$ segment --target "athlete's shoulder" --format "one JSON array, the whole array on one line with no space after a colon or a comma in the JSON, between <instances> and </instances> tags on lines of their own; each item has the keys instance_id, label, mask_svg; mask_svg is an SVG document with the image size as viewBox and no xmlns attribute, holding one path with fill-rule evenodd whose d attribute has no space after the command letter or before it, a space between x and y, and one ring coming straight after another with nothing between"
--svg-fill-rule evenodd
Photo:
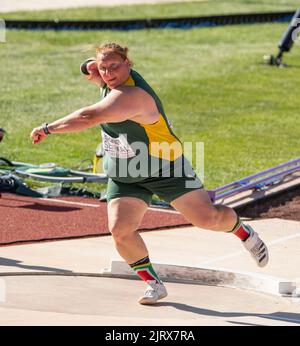
<instances>
[{"instance_id":1,"label":"athlete's shoulder","mask_svg":"<svg viewBox=\"0 0 300 346\"><path fill-rule=\"evenodd\" d=\"M148 86L149 88L149 85L141 74L135 70L131 70L131 74L130 72L131 77L133 80L135 84L135 86L138 86L143 87Z\"/></svg>"},{"instance_id":2,"label":"athlete's shoulder","mask_svg":"<svg viewBox=\"0 0 300 346\"><path fill-rule=\"evenodd\" d=\"M133 69L131 69L130 73L133 78L137 78L140 79L138 78L144 79L141 75L140 73Z\"/></svg>"}]
</instances>

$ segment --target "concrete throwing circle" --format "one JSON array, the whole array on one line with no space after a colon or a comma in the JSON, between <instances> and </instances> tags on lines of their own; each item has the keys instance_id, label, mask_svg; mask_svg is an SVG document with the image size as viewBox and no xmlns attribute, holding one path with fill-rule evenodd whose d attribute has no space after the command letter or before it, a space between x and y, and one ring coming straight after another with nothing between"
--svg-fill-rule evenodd
<instances>
[{"instance_id":1,"label":"concrete throwing circle","mask_svg":"<svg viewBox=\"0 0 300 346\"><path fill-rule=\"evenodd\" d=\"M14 276L0 276L2 291L2 302L0 302L0 325L108 325L113 326L128 325L147 325L152 326L175 325L179 326L188 325L300 325L300 311L299 304L294 304L286 298L276 297L242 290L220 287L175 283L166 283L169 295L158 304L154 306L142 306L137 303L137 299L144 291L145 285L142 281L101 277L49 275L18 275Z\"/></svg>"}]
</instances>

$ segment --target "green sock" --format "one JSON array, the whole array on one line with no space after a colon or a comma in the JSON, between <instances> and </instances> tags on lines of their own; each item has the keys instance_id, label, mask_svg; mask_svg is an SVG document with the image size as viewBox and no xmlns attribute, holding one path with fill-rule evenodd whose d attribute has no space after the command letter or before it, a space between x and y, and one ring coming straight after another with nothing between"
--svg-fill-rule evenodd
<instances>
[{"instance_id":1,"label":"green sock","mask_svg":"<svg viewBox=\"0 0 300 346\"><path fill-rule=\"evenodd\" d=\"M144 281L149 284L153 282L157 283L161 283L161 281L153 268L148 256L132 264L130 264L130 266L140 278Z\"/></svg>"}]
</instances>

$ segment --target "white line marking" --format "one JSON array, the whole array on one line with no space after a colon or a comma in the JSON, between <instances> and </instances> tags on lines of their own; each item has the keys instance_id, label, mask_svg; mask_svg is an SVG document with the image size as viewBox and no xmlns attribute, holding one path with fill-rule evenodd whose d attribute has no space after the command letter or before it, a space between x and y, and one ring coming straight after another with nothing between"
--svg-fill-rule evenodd
<instances>
[{"instance_id":1,"label":"white line marking","mask_svg":"<svg viewBox=\"0 0 300 346\"><path fill-rule=\"evenodd\" d=\"M100 207L100 205L84 203L76 202L67 201L63 200L55 199L50 198L52 199L44 198L40 198L38 199L43 200L49 202L56 202L66 204L75 205L91 207L98 208Z\"/></svg>"},{"instance_id":2,"label":"white line marking","mask_svg":"<svg viewBox=\"0 0 300 346\"><path fill-rule=\"evenodd\" d=\"M56 199L50 198L52 199L46 198L40 198L38 199L43 200L49 202L55 202L67 204L85 206L99 208L100 206L95 204L91 204L78 202L74 202L62 200ZM180 214L180 213L174 210L167 210L160 208L149 207L148 210L163 212L167 213L171 213Z\"/></svg>"},{"instance_id":3,"label":"white line marking","mask_svg":"<svg viewBox=\"0 0 300 346\"><path fill-rule=\"evenodd\" d=\"M101 206L94 204L84 203L78 202L74 202L62 200L50 198L38 198L41 200L49 202L55 202L67 204L73 205L77 205L91 207L98 208ZM168 213L180 214L180 213L174 210L167 210L160 208L149 207L148 210L163 212Z\"/></svg>"},{"instance_id":4,"label":"white line marking","mask_svg":"<svg viewBox=\"0 0 300 346\"><path fill-rule=\"evenodd\" d=\"M236 252L232 254L221 256L214 259L202 262L201 263L200 265L202 266L203 265L209 265L213 263L217 262L221 260L232 258L240 255L244 253L244 251L240 251Z\"/></svg>"},{"instance_id":5,"label":"white line marking","mask_svg":"<svg viewBox=\"0 0 300 346\"><path fill-rule=\"evenodd\" d=\"M174 210L167 210L165 209L152 207L148 207L148 210L163 212L168 213L180 214L180 213Z\"/></svg>"},{"instance_id":6,"label":"white line marking","mask_svg":"<svg viewBox=\"0 0 300 346\"><path fill-rule=\"evenodd\" d=\"M236 257L240 255L246 251L239 251L234 253L218 257L214 259L206 261L207 262L202 262L201 265L209 265L218 261L231 258ZM267 247L281 243L294 238L300 237L300 233L296 233L296 234L280 238L276 240L266 243Z\"/></svg>"},{"instance_id":7,"label":"white line marking","mask_svg":"<svg viewBox=\"0 0 300 346\"><path fill-rule=\"evenodd\" d=\"M276 240L272 241L269 243L267 244L270 245L274 245L278 243L284 242L284 241L292 239L300 236L300 233L296 233L296 234L280 238Z\"/></svg>"}]
</instances>

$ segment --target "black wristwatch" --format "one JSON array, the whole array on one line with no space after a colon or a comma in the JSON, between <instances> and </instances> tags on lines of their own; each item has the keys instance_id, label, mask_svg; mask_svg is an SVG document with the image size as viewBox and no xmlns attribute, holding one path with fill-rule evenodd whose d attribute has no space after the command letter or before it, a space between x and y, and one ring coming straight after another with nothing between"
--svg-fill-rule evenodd
<instances>
[{"instance_id":1,"label":"black wristwatch","mask_svg":"<svg viewBox=\"0 0 300 346\"><path fill-rule=\"evenodd\" d=\"M46 135L50 135L51 134L48 127L48 123L46 123L42 125L43 130Z\"/></svg>"}]
</instances>

